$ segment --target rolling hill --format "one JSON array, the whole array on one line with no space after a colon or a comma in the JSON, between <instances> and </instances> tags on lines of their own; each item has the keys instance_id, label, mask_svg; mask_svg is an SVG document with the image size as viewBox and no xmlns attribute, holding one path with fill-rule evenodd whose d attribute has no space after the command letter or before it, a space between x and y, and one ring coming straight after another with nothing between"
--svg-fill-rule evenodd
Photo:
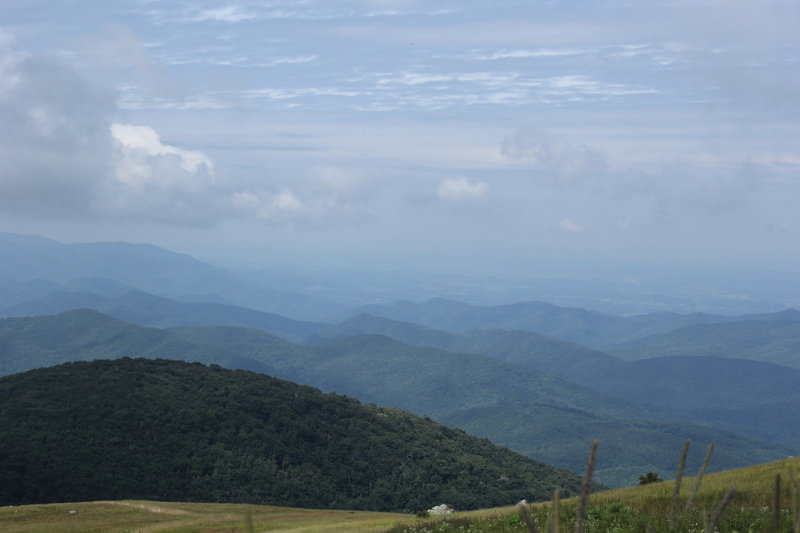
<instances>
[{"instance_id":1,"label":"rolling hill","mask_svg":"<svg viewBox=\"0 0 800 533\"><path fill-rule=\"evenodd\" d=\"M776 320L767 321L763 320L740 320L719 324L700 324L679 328L673 331L632 341L610 348L612 354L623 359L640 359L667 356L709 356L727 358L740 358L773 363L800 369L800 311L788 310L782 313L773 314Z\"/></svg>"},{"instance_id":2,"label":"rolling hill","mask_svg":"<svg viewBox=\"0 0 800 533\"><path fill-rule=\"evenodd\" d=\"M556 486L574 494L580 482L575 474L545 466L487 442L396 409L364 405L351 398L322 394L318 390L258 374L175 361L129 359L71 363L0 378L0 412L4 413L0 434L0 505L107 499L134 499L255 503L325 508L414 511L446 501L462 509L508 504L522 498L545 499Z\"/></svg>"},{"instance_id":3,"label":"rolling hill","mask_svg":"<svg viewBox=\"0 0 800 533\"><path fill-rule=\"evenodd\" d=\"M318 320L344 310L342 306L327 299L300 293L270 289L234 273L198 260L188 255L173 252L153 245L118 242L84 243L67 244L37 236L0 233L0 281L23 283L40 280L67 284L73 280L99 278L127 285L140 290L185 301L208 301L246 307L269 313L276 313L301 320ZM22 303L17 299L7 305Z\"/></svg>"},{"instance_id":4,"label":"rolling hill","mask_svg":"<svg viewBox=\"0 0 800 533\"><path fill-rule=\"evenodd\" d=\"M637 429L643 420L667 416L660 408L643 408L561 380L537 370L499 361L490 357L422 347L413 347L376 335L346 338L317 346L295 345L260 330L229 327L200 327L165 330L138 327L86 309L55 316L0 320L0 344L4 345L2 370L7 373L78 359L150 356L218 364L233 368L243 368L353 396L360 400L404 408L444 423L451 422L499 443L504 443L547 463L576 471L582 470L586 445L592 437L606 435L615 442L614 454L628 465L628 472L598 470L599 481L613 486L633 483L642 469L666 468L674 455L672 440L691 433L699 442L737 440L736 453L718 464L720 469L793 454L792 449L694 424L654 421L646 433Z\"/></svg>"},{"instance_id":5,"label":"rolling hill","mask_svg":"<svg viewBox=\"0 0 800 533\"><path fill-rule=\"evenodd\" d=\"M196 342L216 345L272 367L279 377L354 396L366 401L393 405L431 416L438 421L459 427L542 461L578 472L583 469L588 441L595 436L604 440L604 451L615 458L597 469L598 480L606 485L617 486L634 483L642 472L669 470L674 461L676 444L687 438L702 442L724 442L730 445L715 465L720 468L776 459L793 453L794 448L778 445L700 424L677 421L678 416L657 406L640 407L611 400L609 395L596 395L587 389L561 381L539 371L485 357L420 347L411 347L378 335L348 337L317 346L299 346L276 342L274 338L262 332L232 328L182 328L172 331ZM693 465L699 465L703 453L695 449L690 458Z\"/></svg>"},{"instance_id":6,"label":"rolling hill","mask_svg":"<svg viewBox=\"0 0 800 533\"><path fill-rule=\"evenodd\" d=\"M794 447L800 447L800 414L789 406L800 403L800 371L775 364L750 360L703 356L661 357L631 361L625 361L573 343L529 332L498 330L471 331L459 334L363 314L316 334L311 340L327 338L345 338L350 335L372 333L384 334L403 342L483 355L545 371L565 380L640 406L663 409L655 417L672 420L691 420ZM791 311L763 316L761 321L697 326L686 329L737 331L735 335L705 336L708 341L734 349L753 351L764 341L790 338L799 325L794 320L796 312ZM682 351L680 347L669 345L670 335L664 335L660 342L674 351ZM737 341L751 333L751 328L762 332L747 340ZM746 325L736 330L738 324Z\"/></svg>"},{"instance_id":7,"label":"rolling hill","mask_svg":"<svg viewBox=\"0 0 800 533\"><path fill-rule=\"evenodd\" d=\"M218 364L233 368L242 368L269 373L271 369L263 364L218 347L194 343L157 328L144 328L115 319L93 310L82 309L49 316L0 319L0 376L73 361L100 359L114 359L124 357L159 357Z\"/></svg>"},{"instance_id":8,"label":"rolling hill","mask_svg":"<svg viewBox=\"0 0 800 533\"><path fill-rule=\"evenodd\" d=\"M365 313L383 318L426 326L432 328L461 333L473 330L500 329L538 333L602 350L614 345L658 334L667 333L684 326L735 321L742 318L701 313L683 314L662 312L623 317L577 308L561 307L543 302L524 302L506 305L486 306L476 306L437 297L421 303L402 301L389 304L362 306L342 316L343 320ZM747 320L770 322L787 321L800 322L800 312L788 310L783 312L749 316Z\"/></svg>"},{"instance_id":9,"label":"rolling hill","mask_svg":"<svg viewBox=\"0 0 800 533\"><path fill-rule=\"evenodd\" d=\"M81 291L66 292L58 291L0 310L0 316L19 317L55 314L75 309L90 308L122 320L144 326L163 327L206 325L226 325L261 329L288 340L299 342L328 325L292 319L279 315L225 304L205 302L182 302L136 290L131 290L114 297L104 297L91 292Z\"/></svg>"}]
</instances>

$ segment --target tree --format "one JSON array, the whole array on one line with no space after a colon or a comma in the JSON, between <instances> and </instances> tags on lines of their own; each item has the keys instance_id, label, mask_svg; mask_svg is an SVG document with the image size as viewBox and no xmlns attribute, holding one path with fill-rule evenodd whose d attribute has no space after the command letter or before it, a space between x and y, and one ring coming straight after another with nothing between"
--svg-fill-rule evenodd
<instances>
[{"instance_id":1,"label":"tree","mask_svg":"<svg viewBox=\"0 0 800 533\"><path fill-rule=\"evenodd\" d=\"M639 476L639 485L644 485L656 482L662 481L658 473L652 472L647 472L649 473Z\"/></svg>"}]
</instances>

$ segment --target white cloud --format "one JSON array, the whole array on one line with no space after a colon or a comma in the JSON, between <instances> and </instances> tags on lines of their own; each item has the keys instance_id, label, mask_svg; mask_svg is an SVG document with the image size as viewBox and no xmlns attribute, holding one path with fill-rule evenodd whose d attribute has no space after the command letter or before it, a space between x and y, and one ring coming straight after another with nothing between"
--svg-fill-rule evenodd
<instances>
[{"instance_id":1,"label":"white cloud","mask_svg":"<svg viewBox=\"0 0 800 533\"><path fill-rule=\"evenodd\" d=\"M230 23L237 23L242 21L255 19L256 15L250 13L246 13L240 6L234 5L229 5L221 8L204 10L191 20L198 22L209 21L216 21Z\"/></svg>"},{"instance_id":2,"label":"white cloud","mask_svg":"<svg viewBox=\"0 0 800 533\"><path fill-rule=\"evenodd\" d=\"M559 223L559 228L563 231L571 233L579 233L584 231L583 227L576 223L570 218L566 218Z\"/></svg>"},{"instance_id":3,"label":"white cloud","mask_svg":"<svg viewBox=\"0 0 800 533\"><path fill-rule=\"evenodd\" d=\"M169 145L163 144L157 132L152 127L115 123L110 126L110 132L116 143L119 156L114 174L121 181L136 186L158 179L166 180L175 179L176 174L184 178L188 175L202 173L209 177L213 176L214 165L210 158L202 152L185 150ZM162 172L169 161L176 166L173 172L156 176L156 169ZM160 163L157 159L164 159Z\"/></svg>"},{"instance_id":4,"label":"white cloud","mask_svg":"<svg viewBox=\"0 0 800 533\"><path fill-rule=\"evenodd\" d=\"M437 196L443 201L456 203L473 202L482 200L488 193L489 187L485 182L481 181L473 183L462 177L463 178L447 179L440 184L437 190Z\"/></svg>"},{"instance_id":5,"label":"white cloud","mask_svg":"<svg viewBox=\"0 0 800 533\"><path fill-rule=\"evenodd\" d=\"M481 53L471 56L475 59L480 60L489 60L529 58L556 57L568 56L585 54L591 52L591 50L575 48L566 48L562 49L537 49L533 50L529 49L503 50L491 53Z\"/></svg>"}]
</instances>

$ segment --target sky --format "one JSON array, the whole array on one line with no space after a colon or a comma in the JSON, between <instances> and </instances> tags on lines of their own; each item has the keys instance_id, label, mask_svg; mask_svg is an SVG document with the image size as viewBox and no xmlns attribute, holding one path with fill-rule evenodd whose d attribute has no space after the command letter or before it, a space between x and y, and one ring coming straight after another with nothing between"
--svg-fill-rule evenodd
<instances>
[{"instance_id":1,"label":"sky","mask_svg":"<svg viewBox=\"0 0 800 533\"><path fill-rule=\"evenodd\" d=\"M487 273L524 272L542 261L590 264L595 261L758 266L800 271L800 5L797 1L681 0L661 1L413 0L1 0L0 5L0 231L39 234L66 242L119 240L154 243L206 259L449 270Z\"/></svg>"}]
</instances>

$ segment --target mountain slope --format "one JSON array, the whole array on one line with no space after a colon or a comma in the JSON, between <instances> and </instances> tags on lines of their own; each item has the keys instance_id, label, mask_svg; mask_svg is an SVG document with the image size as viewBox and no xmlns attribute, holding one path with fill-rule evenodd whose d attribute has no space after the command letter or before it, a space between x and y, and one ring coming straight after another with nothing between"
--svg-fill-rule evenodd
<instances>
[{"instance_id":1,"label":"mountain slope","mask_svg":"<svg viewBox=\"0 0 800 533\"><path fill-rule=\"evenodd\" d=\"M652 313L628 317L622 317L576 308L566 308L543 302L529 302L492 306L476 306L454 301L436 298L420 303L402 301L387 305L373 305L360 307L343 318L349 318L364 313L380 317L461 333L473 330L500 329L533 332L573 342L596 349L600 349L652 335L665 333L688 325L736 321L736 317L696 313L685 315L674 313ZM771 322L776 321L800 321L800 313L789 311L748 316L748 320Z\"/></svg>"},{"instance_id":2,"label":"mountain slope","mask_svg":"<svg viewBox=\"0 0 800 533\"><path fill-rule=\"evenodd\" d=\"M318 390L258 374L166 360L126 359L67 364L0 378L0 409L4 420L0 432L0 505L40 502L122 499L243 502L312 507L412 511L446 501L461 509L509 504L520 498L543 499L558 485L573 494L579 483L578 476L537 463L489 443L398 410L362 405L350 398L322 394Z\"/></svg>"},{"instance_id":3,"label":"mountain slope","mask_svg":"<svg viewBox=\"0 0 800 533\"><path fill-rule=\"evenodd\" d=\"M562 377L574 367L613 362L614 358L606 354L575 343L531 332L496 329L492 330L477 330L461 333L454 333L405 322L383 318L363 313L341 323L322 330L309 338L308 342L317 343L359 335L376 334L385 336L413 346L427 346L466 353L486 355L507 362L533 367Z\"/></svg>"},{"instance_id":4,"label":"mountain slope","mask_svg":"<svg viewBox=\"0 0 800 533\"><path fill-rule=\"evenodd\" d=\"M634 483L641 473L656 468L663 472L673 468L675 441L690 437L702 443L713 441L731 443L731 450L715 464L720 468L779 458L793 453L793 449L702 425L670 421L646 422L641 419L671 416L659 408L643 409L627 404L610 402L608 398L529 369L483 357L427 348L413 348L380 336L370 335L347 338L317 346L300 346L275 343L273 338L257 331L238 331L234 328L180 328L176 333L194 341L217 345L271 366L279 377L307 383L381 404L390 404L434 417L438 421L455 425L543 461L580 472L585 462L585 449L592 437L604 438L617 462L598 467L597 479L604 484L618 486ZM693 465L703 457L692 455Z\"/></svg>"},{"instance_id":5,"label":"mountain slope","mask_svg":"<svg viewBox=\"0 0 800 533\"><path fill-rule=\"evenodd\" d=\"M637 419L654 417L660 409L647 410L557 379L539 371L475 355L461 354L435 349L410 347L380 336L354 337L319 346L297 346L260 330L229 327L178 328L170 331L138 327L85 309L57 316L0 320L3 371L10 372L69 360L129 356L163 357L220 364L232 368L244 368L342 393L367 401L403 408L443 420L459 420L459 424L497 441L522 446L519 451L531 451L535 459L581 472L587 445L597 427L611 427L619 445L619 457L629 457L631 470L662 464L665 469L675 454L667 445L653 447L656 442L668 443L677 435L705 435L704 440L727 440L719 431L709 428L703 433L689 423L678 432L674 424L658 423L648 434L636 431ZM719 468L748 464L745 457L772 458L793 454L793 450L752 439L742 439L739 448L742 454ZM617 476L614 471L600 471L597 479L606 484L622 485L635 482L636 475ZM517 420L518 413L535 408L538 417ZM575 452L565 459L563 449ZM647 456L638 453L647 449Z\"/></svg>"},{"instance_id":6,"label":"mountain slope","mask_svg":"<svg viewBox=\"0 0 800 533\"><path fill-rule=\"evenodd\" d=\"M0 232L0 278L21 282L38 279L44 279L59 282L88 278L102 278L131 286L150 293L163 294L183 300L226 303L284 315L299 319L316 320L342 310L342 306L326 299L292 292L267 289L236 274L200 261L188 255L177 253L152 245L114 242L65 244L42 237L4 233Z\"/></svg>"},{"instance_id":7,"label":"mountain slope","mask_svg":"<svg viewBox=\"0 0 800 533\"><path fill-rule=\"evenodd\" d=\"M658 417L673 420L693 420L793 447L800 447L800 412L786 407L800 403L800 370L763 362L707 356L659 357L634 361L624 361L585 347L534 333L502 330L475 331L457 334L363 314L316 334L316 338L336 338L358 333L375 332L415 345L426 345L488 356L542 370L568 381L637 405L662 408ZM754 353L764 344L779 345L798 330L797 311L788 310L780 313L759 316L757 321L691 327L705 331L732 331L736 334L707 335L708 342L723 347ZM665 335L663 345L681 351L681 346L672 346L666 341L675 335Z\"/></svg>"},{"instance_id":8,"label":"mountain slope","mask_svg":"<svg viewBox=\"0 0 800 533\"><path fill-rule=\"evenodd\" d=\"M217 347L194 343L157 328L144 328L115 319L89 309L82 309L51 316L1 319L0 324L0 376L71 361L128 357L160 357L219 364L234 368L242 368L267 372L272 370L265 365Z\"/></svg>"},{"instance_id":9,"label":"mountain slope","mask_svg":"<svg viewBox=\"0 0 800 533\"><path fill-rule=\"evenodd\" d=\"M706 356L748 359L774 363L800 369L800 321L795 320L800 314L792 309L782 313L774 314L776 320L769 321L759 320L741 320L720 324L701 324L680 328L673 331L632 341L612 348L611 353L623 359L639 359L666 356Z\"/></svg>"},{"instance_id":10,"label":"mountain slope","mask_svg":"<svg viewBox=\"0 0 800 533\"><path fill-rule=\"evenodd\" d=\"M94 309L113 317L143 326L160 327L170 327L204 325L226 325L262 329L288 340L301 341L328 325L291 319L280 315L224 304L204 302L181 302L139 291L133 290L112 298L107 298L86 292L53 292L36 299L0 310L0 316L33 316L59 313L69 310L84 308Z\"/></svg>"}]
</instances>

